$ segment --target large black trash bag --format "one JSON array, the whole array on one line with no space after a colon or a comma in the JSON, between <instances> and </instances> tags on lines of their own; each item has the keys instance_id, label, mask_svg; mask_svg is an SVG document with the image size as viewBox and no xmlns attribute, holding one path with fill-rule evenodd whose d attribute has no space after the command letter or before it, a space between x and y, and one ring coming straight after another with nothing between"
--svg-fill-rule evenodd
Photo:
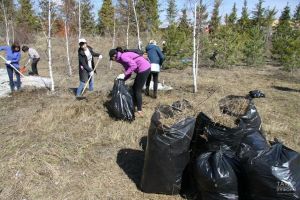
<instances>
[{"instance_id":1,"label":"large black trash bag","mask_svg":"<svg viewBox=\"0 0 300 200\"><path fill-rule=\"evenodd\" d=\"M244 115L239 118L239 122L238 126L243 129L244 133L244 135L241 140L240 147L238 153L239 158L243 161L244 161L257 155L259 151L267 150L270 146L262 133L261 124L261 119L254 104L251 102L248 107L247 111Z\"/></svg>"},{"instance_id":2,"label":"large black trash bag","mask_svg":"<svg viewBox=\"0 0 300 200\"><path fill-rule=\"evenodd\" d=\"M120 79L115 81L112 92L112 97L110 101L109 100L108 105L107 107L110 114L117 119L130 121L134 120L134 106L132 97L128 89L125 85L125 84L124 80L120 80Z\"/></svg>"},{"instance_id":3,"label":"large black trash bag","mask_svg":"<svg viewBox=\"0 0 300 200\"><path fill-rule=\"evenodd\" d=\"M161 113L158 108L154 113L151 119L151 123L148 134L148 137L145 155L145 159L143 173L141 183L141 187L142 191L149 193L174 194L178 194L180 191L183 172L190 159L189 150L190 144L193 134L195 123L195 119L191 117L188 117L181 121L180 121L169 127L164 125L160 121ZM166 114L166 116L170 116L170 114ZM169 110L164 107L164 110Z\"/></svg>"},{"instance_id":4,"label":"large black trash bag","mask_svg":"<svg viewBox=\"0 0 300 200\"><path fill-rule=\"evenodd\" d=\"M234 153L229 151L224 152L224 150L219 150L212 152L207 152L200 155L197 159L195 163L194 170L194 175L196 183L197 188L199 193L200 199L205 200L239 200L238 189L238 182L236 174L234 170L233 157L234 156L230 155Z\"/></svg>"},{"instance_id":5,"label":"large black trash bag","mask_svg":"<svg viewBox=\"0 0 300 200\"><path fill-rule=\"evenodd\" d=\"M282 144L277 142L268 150L262 152L252 159L248 161L246 165L244 166L247 177L247 181L249 186L248 188L251 200L291 200L300 199L300 154L286 147Z\"/></svg>"}]
</instances>

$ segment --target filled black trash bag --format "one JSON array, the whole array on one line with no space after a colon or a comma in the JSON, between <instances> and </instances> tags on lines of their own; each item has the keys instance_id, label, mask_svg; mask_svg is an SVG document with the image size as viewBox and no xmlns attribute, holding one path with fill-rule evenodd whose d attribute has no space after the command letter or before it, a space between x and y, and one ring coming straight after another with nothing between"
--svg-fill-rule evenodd
<instances>
[{"instance_id":1,"label":"filled black trash bag","mask_svg":"<svg viewBox=\"0 0 300 200\"><path fill-rule=\"evenodd\" d=\"M128 89L125 85L125 84L124 80L119 79L115 81L112 92L112 97L110 101L109 100L108 105L107 107L110 114L117 119L130 121L134 120L134 106L132 97L128 90Z\"/></svg>"},{"instance_id":2,"label":"filled black trash bag","mask_svg":"<svg viewBox=\"0 0 300 200\"><path fill-rule=\"evenodd\" d=\"M180 191L182 179L182 174L190 159L189 150L190 144L193 134L195 123L195 119L191 117L188 117L180 121L169 127L164 125L160 122L161 112L157 109L154 113L151 119L151 123L148 134L148 137L145 155L145 159L141 183L141 190L148 193L173 194L178 194Z\"/></svg>"},{"instance_id":3,"label":"filled black trash bag","mask_svg":"<svg viewBox=\"0 0 300 200\"><path fill-rule=\"evenodd\" d=\"M236 174L234 170L234 164L232 164L233 159L232 155L228 155L222 150L212 152L208 152L200 155L197 159L195 163L194 170L194 175L196 183L197 188L199 193L199 199L206 200L239 200L238 189L238 182Z\"/></svg>"},{"instance_id":4,"label":"filled black trash bag","mask_svg":"<svg viewBox=\"0 0 300 200\"><path fill-rule=\"evenodd\" d=\"M244 166L248 184L249 195L251 200L291 200L300 199L300 154L290 149L279 143L275 143L269 150L263 151L255 157L247 162L248 163Z\"/></svg>"},{"instance_id":5,"label":"filled black trash bag","mask_svg":"<svg viewBox=\"0 0 300 200\"><path fill-rule=\"evenodd\" d=\"M253 102L251 101L250 101L249 105L245 114L239 117L238 122L238 126L243 129L246 130L261 130L261 124L262 122L258 112Z\"/></svg>"},{"instance_id":6,"label":"filled black trash bag","mask_svg":"<svg viewBox=\"0 0 300 200\"><path fill-rule=\"evenodd\" d=\"M251 90L253 91L249 91L249 96L252 98L265 98L266 97L264 93L259 90Z\"/></svg>"}]
</instances>

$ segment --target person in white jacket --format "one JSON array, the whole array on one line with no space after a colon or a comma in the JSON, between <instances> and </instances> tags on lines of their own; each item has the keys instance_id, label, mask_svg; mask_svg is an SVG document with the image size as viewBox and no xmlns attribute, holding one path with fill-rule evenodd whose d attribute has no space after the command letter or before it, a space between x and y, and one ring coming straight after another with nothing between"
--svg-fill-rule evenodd
<instances>
[{"instance_id":1,"label":"person in white jacket","mask_svg":"<svg viewBox=\"0 0 300 200\"><path fill-rule=\"evenodd\" d=\"M28 65L30 61L32 61L31 65L32 71L28 73L31 75L40 75L38 74L37 65L40 59L40 57L38 53L35 49L31 48L27 47L29 46L24 46L23 45L22 50L24 53L28 52L28 54L29 58L27 63L25 64Z\"/></svg>"}]
</instances>

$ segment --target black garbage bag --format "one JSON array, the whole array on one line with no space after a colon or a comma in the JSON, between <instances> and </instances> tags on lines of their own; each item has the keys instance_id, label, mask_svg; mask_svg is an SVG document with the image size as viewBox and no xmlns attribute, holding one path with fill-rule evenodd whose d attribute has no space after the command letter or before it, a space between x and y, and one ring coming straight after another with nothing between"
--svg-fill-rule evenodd
<instances>
[{"instance_id":1,"label":"black garbage bag","mask_svg":"<svg viewBox=\"0 0 300 200\"><path fill-rule=\"evenodd\" d=\"M264 93L259 90L251 90L253 91L249 91L249 96L252 98L265 98L266 97Z\"/></svg>"},{"instance_id":2,"label":"black garbage bag","mask_svg":"<svg viewBox=\"0 0 300 200\"><path fill-rule=\"evenodd\" d=\"M239 118L239 122L238 126L243 129L244 133L244 135L241 140L240 147L238 153L238 155L241 160L242 161L246 161L246 160L255 156L259 153L259 151L267 150L270 146L262 132L261 123L261 119L254 104L251 102L245 115L244 115Z\"/></svg>"},{"instance_id":3,"label":"black garbage bag","mask_svg":"<svg viewBox=\"0 0 300 200\"><path fill-rule=\"evenodd\" d=\"M195 119L191 117L188 117L176 123L169 127L164 125L160 121L161 113L158 108L154 113L151 119L151 123L148 134L148 137L145 155L145 159L141 183L141 190L148 193L177 194L180 192L183 172L189 161L190 157L189 152L190 144L193 134L195 123ZM164 110L168 110L165 107Z\"/></svg>"},{"instance_id":4,"label":"black garbage bag","mask_svg":"<svg viewBox=\"0 0 300 200\"><path fill-rule=\"evenodd\" d=\"M125 85L124 79L123 81L119 79L115 81L112 92L112 97L110 101L109 100L108 105L107 107L110 114L117 119L130 121L134 120L134 106L132 97L128 89Z\"/></svg>"},{"instance_id":5,"label":"black garbage bag","mask_svg":"<svg viewBox=\"0 0 300 200\"><path fill-rule=\"evenodd\" d=\"M277 142L269 149L260 153L255 157L247 162L248 163L244 166L247 177L247 181L249 185L248 190L252 200L291 200L300 199L300 154L286 147L282 144Z\"/></svg>"},{"instance_id":6,"label":"black garbage bag","mask_svg":"<svg viewBox=\"0 0 300 200\"><path fill-rule=\"evenodd\" d=\"M194 170L194 175L196 183L200 198L198 199L207 200L239 200L238 189L238 182L236 174L232 162L232 156L222 150L213 152L207 152L200 155L197 159L195 163ZM234 152L230 152L231 155Z\"/></svg>"},{"instance_id":7,"label":"black garbage bag","mask_svg":"<svg viewBox=\"0 0 300 200\"><path fill-rule=\"evenodd\" d=\"M249 105L245 114L239 117L238 122L238 126L243 129L246 130L261 130L261 124L262 122L258 112L253 102L251 101L250 101Z\"/></svg>"}]
</instances>

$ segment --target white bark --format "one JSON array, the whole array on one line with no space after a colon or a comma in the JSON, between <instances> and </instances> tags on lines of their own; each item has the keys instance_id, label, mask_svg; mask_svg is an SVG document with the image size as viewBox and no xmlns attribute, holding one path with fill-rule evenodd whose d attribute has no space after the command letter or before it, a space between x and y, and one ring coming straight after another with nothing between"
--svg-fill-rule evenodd
<instances>
[{"instance_id":1,"label":"white bark","mask_svg":"<svg viewBox=\"0 0 300 200\"><path fill-rule=\"evenodd\" d=\"M114 22L113 35L112 48L116 47L115 46L115 42L116 28L116 19L114 16ZM112 67L112 61L110 61L110 70Z\"/></svg>"},{"instance_id":2,"label":"white bark","mask_svg":"<svg viewBox=\"0 0 300 200\"><path fill-rule=\"evenodd\" d=\"M78 5L79 3L79 7L78 22L78 29L79 27L78 34L78 39L82 38L81 37L81 0L79 0Z\"/></svg>"},{"instance_id":3,"label":"white bark","mask_svg":"<svg viewBox=\"0 0 300 200\"><path fill-rule=\"evenodd\" d=\"M6 42L8 46L10 45L9 38L9 25L7 17L6 9L4 3L4 1L2 0L2 9L4 17L6 29Z\"/></svg>"},{"instance_id":4,"label":"white bark","mask_svg":"<svg viewBox=\"0 0 300 200\"><path fill-rule=\"evenodd\" d=\"M195 3L194 14L194 19L193 36L193 79L194 91L196 94L197 90L197 78L196 61L196 32L197 22L196 24L197 20L197 3Z\"/></svg>"},{"instance_id":5,"label":"white bark","mask_svg":"<svg viewBox=\"0 0 300 200\"><path fill-rule=\"evenodd\" d=\"M54 91L54 82L52 70L52 53L51 36L52 25L51 22L51 0L48 0L48 58L49 72L51 83L51 91Z\"/></svg>"},{"instance_id":6,"label":"white bark","mask_svg":"<svg viewBox=\"0 0 300 200\"><path fill-rule=\"evenodd\" d=\"M136 24L137 30L138 44L138 48L141 49L141 42L140 37L139 24L137 15L135 7L135 2L136 1L132 0L133 8L134 13L135 17Z\"/></svg>"},{"instance_id":7,"label":"white bark","mask_svg":"<svg viewBox=\"0 0 300 200\"><path fill-rule=\"evenodd\" d=\"M130 18L129 13L128 11L127 23L126 38L126 47L128 50L129 42L129 34L130 22Z\"/></svg>"},{"instance_id":8,"label":"white bark","mask_svg":"<svg viewBox=\"0 0 300 200\"><path fill-rule=\"evenodd\" d=\"M15 39L15 34L13 21L12 19L11 24L12 36L12 40L14 43Z\"/></svg>"},{"instance_id":9,"label":"white bark","mask_svg":"<svg viewBox=\"0 0 300 200\"><path fill-rule=\"evenodd\" d=\"M69 41L68 32L69 30L67 20L65 20L65 32L66 46L67 60L67 64L69 71L69 76L72 76L72 70L70 58L69 47Z\"/></svg>"}]
</instances>

